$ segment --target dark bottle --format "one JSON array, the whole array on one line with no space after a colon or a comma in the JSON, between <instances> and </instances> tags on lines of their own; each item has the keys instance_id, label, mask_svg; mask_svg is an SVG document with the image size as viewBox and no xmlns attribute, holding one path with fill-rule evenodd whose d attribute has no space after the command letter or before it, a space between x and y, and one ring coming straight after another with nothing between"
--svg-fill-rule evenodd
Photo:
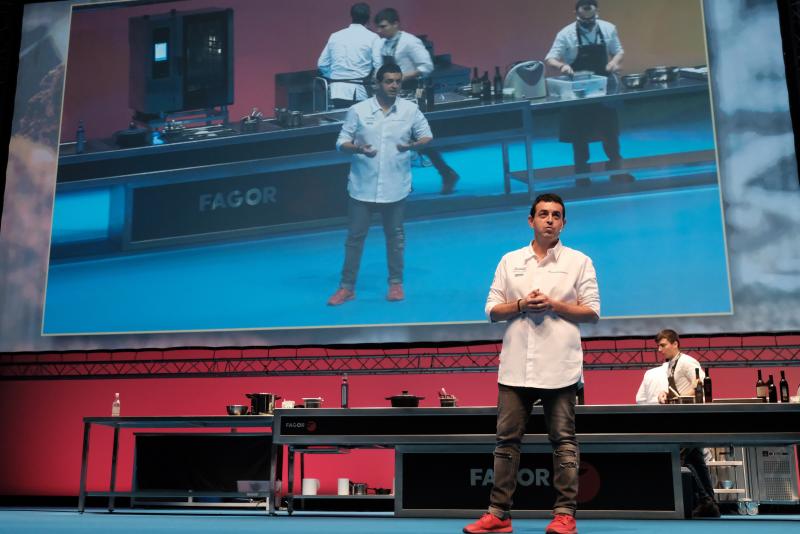
<instances>
[{"instance_id":1,"label":"dark bottle","mask_svg":"<svg viewBox=\"0 0 800 534\"><path fill-rule=\"evenodd\" d=\"M435 95L433 81L430 77L426 80L425 91L425 105L426 111L433 111L435 103Z\"/></svg>"},{"instance_id":2,"label":"dark bottle","mask_svg":"<svg viewBox=\"0 0 800 534\"><path fill-rule=\"evenodd\" d=\"M347 374L346 373L342 375L341 392L341 408L349 408L349 386Z\"/></svg>"},{"instance_id":3,"label":"dark bottle","mask_svg":"<svg viewBox=\"0 0 800 534\"><path fill-rule=\"evenodd\" d=\"M417 79L417 86L415 92L415 99L420 109L424 111L424 97L425 81L421 77Z\"/></svg>"},{"instance_id":4,"label":"dark bottle","mask_svg":"<svg viewBox=\"0 0 800 534\"><path fill-rule=\"evenodd\" d=\"M768 395L768 389L767 385L763 382L761 370L757 370L758 375L756 385L756 397L763 399L767 399Z\"/></svg>"},{"instance_id":5,"label":"dark bottle","mask_svg":"<svg viewBox=\"0 0 800 534\"><path fill-rule=\"evenodd\" d=\"M768 402L773 403L777 403L778 401L777 389L773 379L773 375L770 374L768 380L767 384L768 390Z\"/></svg>"},{"instance_id":6,"label":"dark bottle","mask_svg":"<svg viewBox=\"0 0 800 534\"><path fill-rule=\"evenodd\" d=\"M712 381L710 377L709 370L710 369L706 368L705 373L705 377L703 381L704 399L706 403L712 402L713 398L712 387Z\"/></svg>"},{"instance_id":7,"label":"dark bottle","mask_svg":"<svg viewBox=\"0 0 800 534\"><path fill-rule=\"evenodd\" d=\"M485 71L483 76L481 80L482 86L482 92L481 96L482 100L487 101L491 101L492 97L492 87L491 82L489 78L488 71Z\"/></svg>"},{"instance_id":8,"label":"dark bottle","mask_svg":"<svg viewBox=\"0 0 800 534\"><path fill-rule=\"evenodd\" d=\"M700 368L695 368L695 374L696 378L695 382L694 399L694 403L703 403L704 401L703 395L704 395L703 383L700 378Z\"/></svg>"},{"instance_id":9,"label":"dark bottle","mask_svg":"<svg viewBox=\"0 0 800 534\"><path fill-rule=\"evenodd\" d=\"M781 369L781 379L779 384L780 396L780 402L784 403L789 402L789 386L787 381L785 377L785 371Z\"/></svg>"},{"instance_id":10,"label":"dark bottle","mask_svg":"<svg viewBox=\"0 0 800 534\"><path fill-rule=\"evenodd\" d=\"M503 78L500 72L499 66L496 66L494 75L493 82L494 97L495 101L503 101Z\"/></svg>"},{"instance_id":11,"label":"dark bottle","mask_svg":"<svg viewBox=\"0 0 800 534\"><path fill-rule=\"evenodd\" d=\"M478 68L474 66L473 75L471 82L471 96L476 97L480 97L482 92L482 83L479 77L478 72Z\"/></svg>"},{"instance_id":12,"label":"dark bottle","mask_svg":"<svg viewBox=\"0 0 800 534\"><path fill-rule=\"evenodd\" d=\"M86 137L84 125L82 120L80 119L76 134L76 139L75 152L79 154L85 152L86 142Z\"/></svg>"}]
</instances>

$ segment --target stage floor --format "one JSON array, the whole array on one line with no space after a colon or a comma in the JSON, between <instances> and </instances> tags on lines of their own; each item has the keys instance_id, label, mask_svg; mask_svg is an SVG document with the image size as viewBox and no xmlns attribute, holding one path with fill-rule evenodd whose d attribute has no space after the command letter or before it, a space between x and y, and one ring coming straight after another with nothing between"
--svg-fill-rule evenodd
<instances>
[{"instance_id":1,"label":"stage floor","mask_svg":"<svg viewBox=\"0 0 800 534\"><path fill-rule=\"evenodd\" d=\"M37 508L0 508L0 533L79 533L84 534L113 532L119 534L147 532L153 534L162 532L195 534L229 532L245 533L306 534L400 533L431 534L458 534L468 521L461 519L417 519L372 515L304 515L267 517L259 513L250 512L166 511L115 511L112 515L103 509L88 510L80 515L73 509ZM583 534L631 533L672 534L679 528L682 534L779 534L800 530L800 515L785 515L775 516L761 515L757 516L726 516L720 519L682 521L666 520L578 520L579 532ZM543 519L514 520L514 533L542 533L548 521Z\"/></svg>"}]
</instances>

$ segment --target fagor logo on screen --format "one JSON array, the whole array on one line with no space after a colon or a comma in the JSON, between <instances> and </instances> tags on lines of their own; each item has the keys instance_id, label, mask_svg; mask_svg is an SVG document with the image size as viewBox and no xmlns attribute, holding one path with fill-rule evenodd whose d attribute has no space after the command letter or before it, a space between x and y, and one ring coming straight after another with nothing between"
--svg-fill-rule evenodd
<instances>
[{"instance_id":1,"label":"fagor logo on screen","mask_svg":"<svg viewBox=\"0 0 800 534\"><path fill-rule=\"evenodd\" d=\"M249 188L244 193L238 189L227 192L206 193L199 196L199 211L202 212L214 211L220 209L231 208L233 209L248 206L254 207L260 205L277 203L277 188L273 186Z\"/></svg>"}]
</instances>

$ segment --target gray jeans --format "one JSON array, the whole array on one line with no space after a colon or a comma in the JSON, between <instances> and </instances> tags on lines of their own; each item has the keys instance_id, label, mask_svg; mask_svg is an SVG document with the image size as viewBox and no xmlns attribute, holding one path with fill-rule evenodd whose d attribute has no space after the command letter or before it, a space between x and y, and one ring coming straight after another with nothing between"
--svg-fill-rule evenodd
<instances>
[{"instance_id":1,"label":"gray jeans","mask_svg":"<svg viewBox=\"0 0 800 534\"><path fill-rule=\"evenodd\" d=\"M546 429L553 448L553 469L552 484L557 494L553 514L575 514L578 487L579 448L575 435L575 421L576 385L554 390L505 386L499 383L497 430L497 440L494 455L494 483L490 496L490 513L502 518L508 517L513 503L512 498L516 488L520 454L520 446L533 404L537 399L541 399L544 411Z\"/></svg>"},{"instance_id":2,"label":"gray jeans","mask_svg":"<svg viewBox=\"0 0 800 534\"><path fill-rule=\"evenodd\" d=\"M379 203L365 202L349 198L348 207L348 233L345 245L345 259L340 283L340 287L353 290L355 286L363 251L364 243L370 225L371 213L376 211L381 214L387 250L387 260L389 273L388 284L398 284L403 282L404 252L405 238L403 225L404 217L405 199L391 203Z\"/></svg>"}]
</instances>

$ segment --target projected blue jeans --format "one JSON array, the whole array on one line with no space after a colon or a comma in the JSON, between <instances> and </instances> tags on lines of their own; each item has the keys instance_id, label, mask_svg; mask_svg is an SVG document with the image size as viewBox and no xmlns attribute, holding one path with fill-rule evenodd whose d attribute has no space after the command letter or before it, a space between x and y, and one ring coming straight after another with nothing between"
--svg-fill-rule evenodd
<instances>
[{"instance_id":1,"label":"projected blue jeans","mask_svg":"<svg viewBox=\"0 0 800 534\"><path fill-rule=\"evenodd\" d=\"M520 444L525 431L533 404L538 398L542 400L546 428L553 450L553 469L550 482L556 493L553 513L575 515L579 476L579 448L575 433L575 409L577 389L576 385L554 390L505 386L499 383L496 445L494 456L494 484L490 494L490 513L502 518L508 517L513 503L512 499L516 488L520 459Z\"/></svg>"},{"instance_id":2,"label":"projected blue jeans","mask_svg":"<svg viewBox=\"0 0 800 534\"><path fill-rule=\"evenodd\" d=\"M405 199L391 203L379 203L365 202L349 198L348 209L348 233L345 245L345 259L341 278L340 287L352 290L355 286L363 251L364 243L370 224L371 214L376 211L381 215L386 242L387 260L389 273L388 284L398 284L403 282L404 252L405 237L403 225L404 217Z\"/></svg>"}]
</instances>

